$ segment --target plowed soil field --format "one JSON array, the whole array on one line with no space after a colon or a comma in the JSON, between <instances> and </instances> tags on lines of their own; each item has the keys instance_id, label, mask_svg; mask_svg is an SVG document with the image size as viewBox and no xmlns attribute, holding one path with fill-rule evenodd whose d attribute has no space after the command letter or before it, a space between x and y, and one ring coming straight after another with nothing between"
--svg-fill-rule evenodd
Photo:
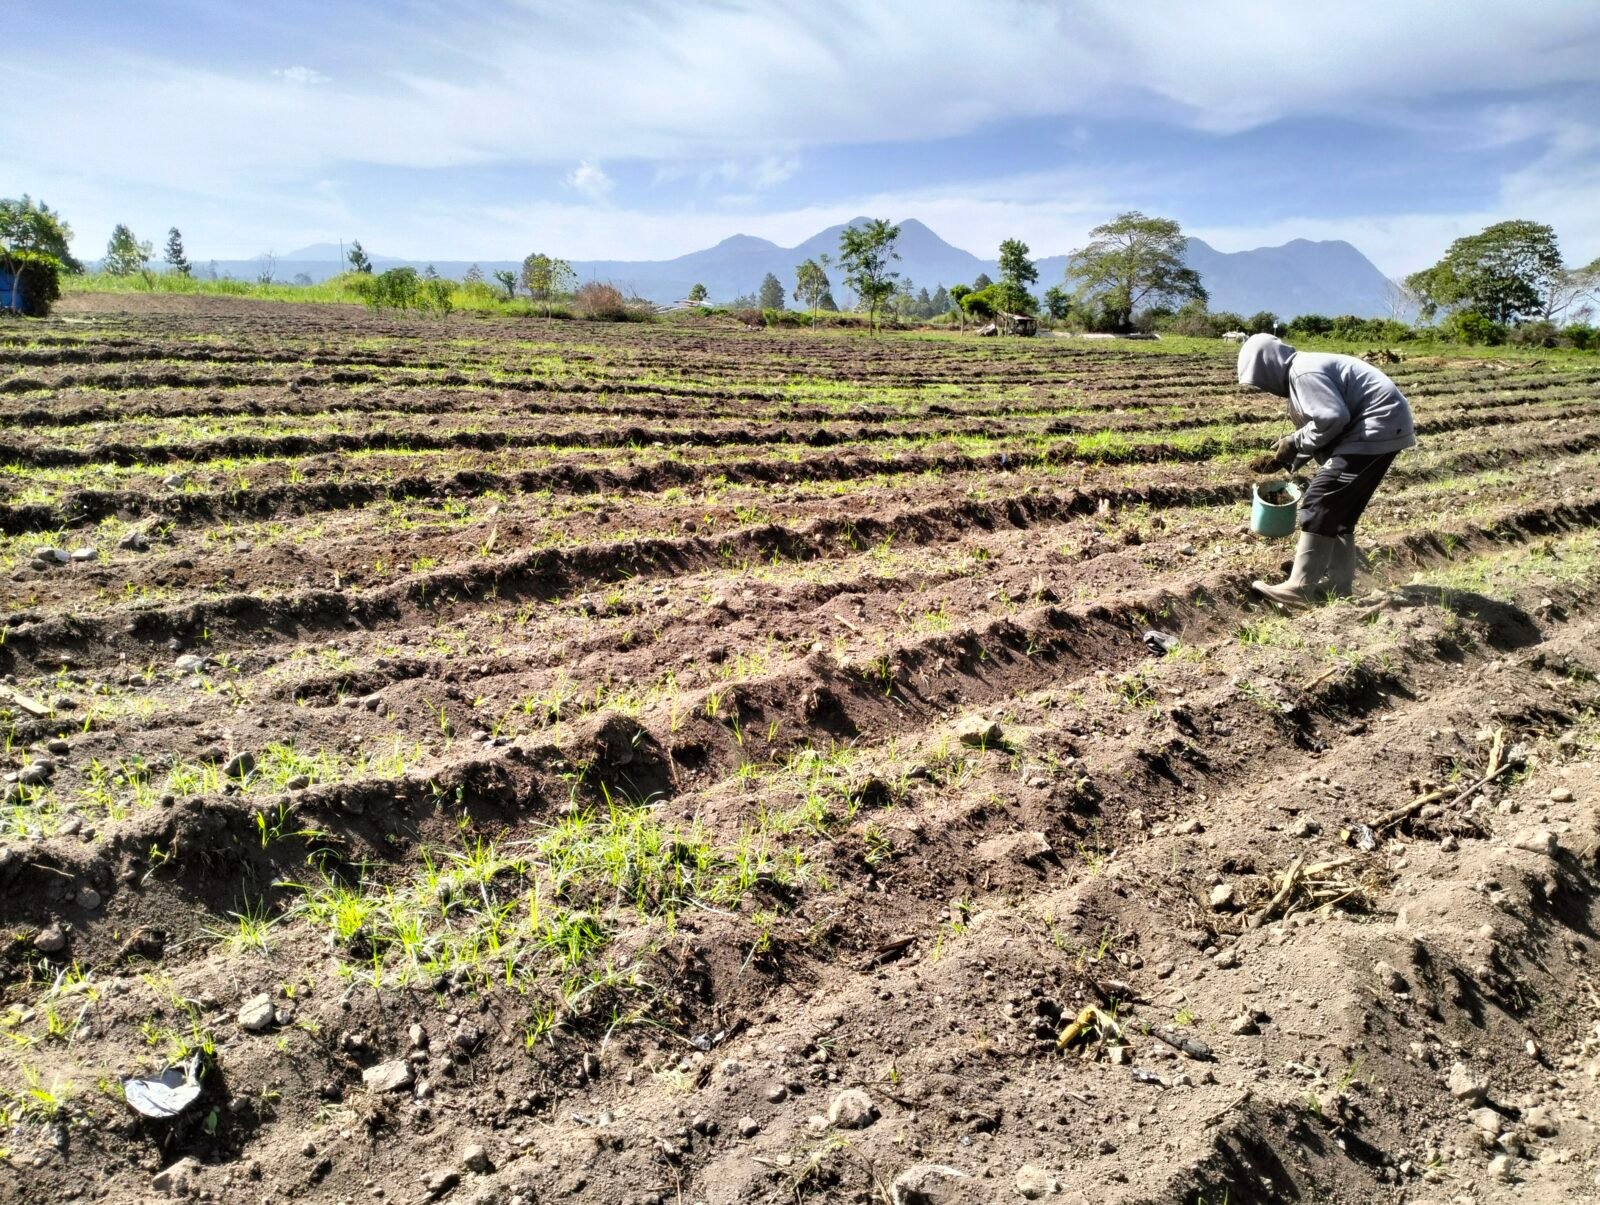
<instances>
[{"instance_id":1,"label":"plowed soil field","mask_svg":"<svg viewBox=\"0 0 1600 1205\"><path fill-rule=\"evenodd\" d=\"M1389 369L1415 405L1421 446L1401 457L1366 518L1360 596L1287 618L1251 599L1249 580L1281 573L1290 547L1248 533L1249 461L1286 428L1279 401L1234 386L1231 347L1181 354L1160 347L374 316L343 307L72 298L52 320L0 325L0 922L0 1199L538 1203L967 1202L1575 1201L1600 1199L1600 985L1595 984L1600 538L1600 365L1592 359L1409 359ZM171 1069L181 1107L165 1118L135 1112L136 1081Z\"/></svg>"}]
</instances>

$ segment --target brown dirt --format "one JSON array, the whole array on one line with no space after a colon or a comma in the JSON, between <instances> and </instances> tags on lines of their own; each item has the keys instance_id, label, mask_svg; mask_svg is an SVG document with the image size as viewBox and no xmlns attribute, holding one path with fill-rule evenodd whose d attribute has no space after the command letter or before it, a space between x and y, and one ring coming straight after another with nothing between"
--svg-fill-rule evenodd
<instances>
[{"instance_id":1,"label":"brown dirt","mask_svg":"<svg viewBox=\"0 0 1600 1205\"><path fill-rule=\"evenodd\" d=\"M1596 769L1600 371L1568 360L1507 366L1408 359L1393 371L1415 403L1424 445L1401 460L1368 514L1363 596L1287 621L1251 599L1248 580L1280 570L1287 547L1248 535L1249 458L1282 428L1273 409L1231 390L1226 358L1038 344L480 321L406 322L338 308L81 296L0 343L0 581L8 771L66 743L46 786L12 790L1 827L0 1099L10 1126L0 1198L676 1202L1020 1200L1028 1164L1057 1200L1102 1202L1580 1200L1597 1193ZM202 1097L176 1121L136 1118L119 1084L203 1048ZM850 1090L871 1100L864 1129L828 1124L829 1106ZM397 1059L413 1068L409 1090L372 1091L362 1072ZM34 549L83 545L96 559L35 569ZM1455 1064L1487 1081L1485 1105L1451 1097ZM247 1032L238 1009L263 991L282 1015ZM1057 1049L1063 1028L1093 1005L1088 1036Z\"/></svg>"}]
</instances>

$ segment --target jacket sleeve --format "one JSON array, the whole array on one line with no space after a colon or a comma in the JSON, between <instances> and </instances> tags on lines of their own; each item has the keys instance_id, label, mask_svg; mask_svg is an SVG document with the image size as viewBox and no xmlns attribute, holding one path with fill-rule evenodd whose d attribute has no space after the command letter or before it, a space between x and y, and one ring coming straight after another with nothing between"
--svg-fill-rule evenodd
<instances>
[{"instance_id":1,"label":"jacket sleeve","mask_svg":"<svg viewBox=\"0 0 1600 1205\"><path fill-rule=\"evenodd\" d=\"M1350 414L1343 395L1334 383L1321 373L1311 372L1290 379L1290 390L1296 407L1306 420L1293 437L1296 448L1303 454L1312 454L1331 446L1350 423Z\"/></svg>"}]
</instances>

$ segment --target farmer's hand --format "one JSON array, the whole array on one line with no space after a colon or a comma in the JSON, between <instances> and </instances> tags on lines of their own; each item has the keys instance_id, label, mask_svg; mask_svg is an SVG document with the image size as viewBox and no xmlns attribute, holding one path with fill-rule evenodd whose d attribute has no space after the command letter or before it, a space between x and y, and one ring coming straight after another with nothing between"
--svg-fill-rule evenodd
<instances>
[{"instance_id":1,"label":"farmer's hand","mask_svg":"<svg viewBox=\"0 0 1600 1205\"><path fill-rule=\"evenodd\" d=\"M1273 462L1276 467L1283 468L1289 468L1299 455L1293 435L1286 435L1278 440L1274 447Z\"/></svg>"}]
</instances>

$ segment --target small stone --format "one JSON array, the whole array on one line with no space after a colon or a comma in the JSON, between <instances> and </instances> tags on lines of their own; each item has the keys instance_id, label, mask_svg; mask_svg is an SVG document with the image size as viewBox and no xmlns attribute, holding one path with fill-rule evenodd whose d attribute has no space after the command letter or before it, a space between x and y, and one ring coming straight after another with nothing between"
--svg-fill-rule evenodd
<instances>
[{"instance_id":1,"label":"small stone","mask_svg":"<svg viewBox=\"0 0 1600 1205\"><path fill-rule=\"evenodd\" d=\"M1230 1024L1229 1029L1230 1033L1236 1036L1244 1036L1255 1035L1260 1032L1258 1025L1252 1016L1246 1014L1235 1018Z\"/></svg>"},{"instance_id":2,"label":"small stone","mask_svg":"<svg viewBox=\"0 0 1600 1205\"><path fill-rule=\"evenodd\" d=\"M117 543L117 549L124 551L134 551L141 552L148 551L149 547L148 537L141 531L135 530L129 532L119 539Z\"/></svg>"},{"instance_id":3,"label":"small stone","mask_svg":"<svg viewBox=\"0 0 1600 1205\"><path fill-rule=\"evenodd\" d=\"M368 1091L375 1093L391 1092L409 1088L413 1082L413 1073L410 1063L402 1059L382 1063L365 1069L362 1074L363 1082Z\"/></svg>"},{"instance_id":4,"label":"small stone","mask_svg":"<svg viewBox=\"0 0 1600 1205\"><path fill-rule=\"evenodd\" d=\"M1500 1150L1509 1155L1521 1158L1525 1152L1525 1147L1523 1136L1515 1130L1506 1130L1498 1135L1494 1140L1494 1145Z\"/></svg>"},{"instance_id":5,"label":"small stone","mask_svg":"<svg viewBox=\"0 0 1600 1205\"><path fill-rule=\"evenodd\" d=\"M189 1195L202 1166L196 1158L186 1157L155 1174L150 1183L155 1190L173 1195L184 1196Z\"/></svg>"},{"instance_id":6,"label":"small stone","mask_svg":"<svg viewBox=\"0 0 1600 1205\"><path fill-rule=\"evenodd\" d=\"M1533 829L1520 834L1513 842L1514 848L1553 857L1559 843L1554 833L1546 829Z\"/></svg>"},{"instance_id":7,"label":"small stone","mask_svg":"<svg viewBox=\"0 0 1600 1205\"><path fill-rule=\"evenodd\" d=\"M1523 1113L1523 1121L1534 1134L1543 1137L1553 1136L1559 1132L1559 1125L1556 1117L1548 1107L1540 1105L1529 1108Z\"/></svg>"},{"instance_id":8,"label":"small stone","mask_svg":"<svg viewBox=\"0 0 1600 1205\"><path fill-rule=\"evenodd\" d=\"M1551 790L1549 796L1551 801L1559 803L1569 803L1573 802L1575 798L1574 793L1570 788L1564 787L1556 787Z\"/></svg>"},{"instance_id":9,"label":"small stone","mask_svg":"<svg viewBox=\"0 0 1600 1205\"><path fill-rule=\"evenodd\" d=\"M1015 1184L1018 1191L1025 1199L1036 1200L1056 1191L1058 1186L1055 1180L1047 1171L1033 1164L1024 1164L1015 1173Z\"/></svg>"},{"instance_id":10,"label":"small stone","mask_svg":"<svg viewBox=\"0 0 1600 1205\"><path fill-rule=\"evenodd\" d=\"M1300 838L1306 838L1314 836L1320 831L1320 827L1316 821L1306 816L1300 816L1296 820L1291 830L1293 836Z\"/></svg>"},{"instance_id":11,"label":"small stone","mask_svg":"<svg viewBox=\"0 0 1600 1205\"><path fill-rule=\"evenodd\" d=\"M989 748L999 747L1003 740L1003 730L998 723L980 716L966 716L956 725L956 734L961 743L970 747Z\"/></svg>"},{"instance_id":12,"label":"small stone","mask_svg":"<svg viewBox=\"0 0 1600 1205\"><path fill-rule=\"evenodd\" d=\"M1197 819L1189 819L1178 823L1173 826L1172 832L1176 835L1197 835L1205 831L1203 823Z\"/></svg>"},{"instance_id":13,"label":"small stone","mask_svg":"<svg viewBox=\"0 0 1600 1205\"><path fill-rule=\"evenodd\" d=\"M429 1198L439 1198L454 1189L460 1182L460 1175L456 1171L448 1169L440 1169L427 1178L424 1185Z\"/></svg>"},{"instance_id":14,"label":"small stone","mask_svg":"<svg viewBox=\"0 0 1600 1205\"><path fill-rule=\"evenodd\" d=\"M891 1205L935 1205L944 1198L940 1194L940 1180L967 1178L967 1173L946 1165L928 1163L912 1165L897 1175L890 1188Z\"/></svg>"},{"instance_id":15,"label":"small stone","mask_svg":"<svg viewBox=\"0 0 1600 1205\"><path fill-rule=\"evenodd\" d=\"M98 558L98 550L92 546L82 546L71 551L69 555L72 561L81 563L93 561Z\"/></svg>"},{"instance_id":16,"label":"small stone","mask_svg":"<svg viewBox=\"0 0 1600 1205\"><path fill-rule=\"evenodd\" d=\"M747 1139L753 1138L761 1131L761 1126L753 1117L746 1115L738 1121L737 1126L740 1136Z\"/></svg>"},{"instance_id":17,"label":"small stone","mask_svg":"<svg viewBox=\"0 0 1600 1205\"><path fill-rule=\"evenodd\" d=\"M1507 1183L1512 1180L1512 1165L1510 1156L1503 1154L1498 1154L1490 1161L1488 1171L1490 1178L1498 1182Z\"/></svg>"},{"instance_id":18,"label":"small stone","mask_svg":"<svg viewBox=\"0 0 1600 1205\"><path fill-rule=\"evenodd\" d=\"M1445 836L1440 843L1440 848L1442 852L1450 853L1458 850L1460 846L1459 840L1456 835L1452 833Z\"/></svg>"},{"instance_id":19,"label":"small stone","mask_svg":"<svg viewBox=\"0 0 1600 1205\"><path fill-rule=\"evenodd\" d=\"M1387 961L1380 960L1374 964L1373 969L1374 974L1379 983L1387 992L1403 992L1406 988L1406 982L1402 975Z\"/></svg>"},{"instance_id":20,"label":"small stone","mask_svg":"<svg viewBox=\"0 0 1600 1205\"><path fill-rule=\"evenodd\" d=\"M602 1071L600 1058L591 1052L586 1052L582 1059L582 1070L586 1079L593 1080L599 1079Z\"/></svg>"},{"instance_id":21,"label":"small stone","mask_svg":"<svg viewBox=\"0 0 1600 1205\"><path fill-rule=\"evenodd\" d=\"M1471 1121L1475 1128L1484 1133L1492 1140L1502 1132L1503 1126L1502 1117L1495 1109L1484 1106L1472 1110L1469 1116Z\"/></svg>"},{"instance_id":22,"label":"small stone","mask_svg":"<svg viewBox=\"0 0 1600 1205\"><path fill-rule=\"evenodd\" d=\"M198 654L188 653L176 657L175 666L177 670L183 673L199 673L205 668L206 659Z\"/></svg>"},{"instance_id":23,"label":"small stone","mask_svg":"<svg viewBox=\"0 0 1600 1205\"><path fill-rule=\"evenodd\" d=\"M428 1046L428 1036L423 1026L419 1023L413 1023L408 1030L408 1040L412 1049L421 1050Z\"/></svg>"},{"instance_id":24,"label":"small stone","mask_svg":"<svg viewBox=\"0 0 1600 1205\"><path fill-rule=\"evenodd\" d=\"M67 941L65 934L59 924L53 923L38 931L33 941L34 948L41 953L52 954L60 951L65 948Z\"/></svg>"},{"instance_id":25,"label":"small stone","mask_svg":"<svg viewBox=\"0 0 1600 1205\"><path fill-rule=\"evenodd\" d=\"M1051 846L1043 833L1038 831L1029 831L1019 833L1005 834L984 840L974 848L973 853L981 861L993 864L1020 864L1033 862L1048 855L1051 851Z\"/></svg>"},{"instance_id":26,"label":"small stone","mask_svg":"<svg viewBox=\"0 0 1600 1205\"><path fill-rule=\"evenodd\" d=\"M783 1083L773 1083L766 1089L765 1098L769 1103L780 1103L788 1097L788 1088Z\"/></svg>"},{"instance_id":27,"label":"small stone","mask_svg":"<svg viewBox=\"0 0 1600 1205\"><path fill-rule=\"evenodd\" d=\"M92 910L99 907L102 901L100 893L94 888L86 886L79 889L76 900L81 908Z\"/></svg>"},{"instance_id":28,"label":"small stone","mask_svg":"<svg viewBox=\"0 0 1600 1205\"><path fill-rule=\"evenodd\" d=\"M1488 1082L1486 1078L1476 1075L1462 1063L1453 1064L1447 1079L1447 1087L1454 1099L1470 1106L1481 1104L1487 1097Z\"/></svg>"},{"instance_id":29,"label":"small stone","mask_svg":"<svg viewBox=\"0 0 1600 1205\"><path fill-rule=\"evenodd\" d=\"M46 742L46 748L49 753L58 757L64 757L70 753L70 744L63 738L54 738Z\"/></svg>"},{"instance_id":30,"label":"small stone","mask_svg":"<svg viewBox=\"0 0 1600 1205\"><path fill-rule=\"evenodd\" d=\"M309 776L301 774L293 777L285 783L285 789L289 791L301 791L309 788L311 781Z\"/></svg>"},{"instance_id":31,"label":"small stone","mask_svg":"<svg viewBox=\"0 0 1600 1205\"><path fill-rule=\"evenodd\" d=\"M61 549L52 547L42 547L34 550L32 558L50 565L60 565L68 563L71 558L67 552Z\"/></svg>"},{"instance_id":32,"label":"small stone","mask_svg":"<svg viewBox=\"0 0 1600 1205\"><path fill-rule=\"evenodd\" d=\"M1213 963L1220 969L1231 969L1237 966L1239 962L1236 950L1231 947L1217 953L1213 959Z\"/></svg>"},{"instance_id":33,"label":"small stone","mask_svg":"<svg viewBox=\"0 0 1600 1205\"><path fill-rule=\"evenodd\" d=\"M276 1019L276 1012L271 996L267 993L260 993L245 1001L237 1015L238 1025L248 1032L261 1032L271 1027Z\"/></svg>"},{"instance_id":34,"label":"small stone","mask_svg":"<svg viewBox=\"0 0 1600 1205\"><path fill-rule=\"evenodd\" d=\"M463 1149L461 1159L462 1166L468 1171L477 1174L486 1174L494 1169L485 1148L479 1144L470 1144Z\"/></svg>"},{"instance_id":35,"label":"small stone","mask_svg":"<svg viewBox=\"0 0 1600 1205\"><path fill-rule=\"evenodd\" d=\"M33 762L24 766L18 775L17 781L23 786L34 787L46 785L52 775L52 767L42 762Z\"/></svg>"},{"instance_id":36,"label":"small stone","mask_svg":"<svg viewBox=\"0 0 1600 1205\"><path fill-rule=\"evenodd\" d=\"M258 761L251 751L241 751L229 759L223 767L223 775L227 778L243 778L254 772Z\"/></svg>"},{"instance_id":37,"label":"small stone","mask_svg":"<svg viewBox=\"0 0 1600 1205\"><path fill-rule=\"evenodd\" d=\"M834 1097L829 1107L827 1119L832 1126L843 1129L863 1129L874 1123L880 1115L877 1106L866 1092L859 1089L847 1089Z\"/></svg>"},{"instance_id":38,"label":"small stone","mask_svg":"<svg viewBox=\"0 0 1600 1205\"><path fill-rule=\"evenodd\" d=\"M1213 910L1227 910L1233 908L1235 901L1235 886L1230 883L1222 883L1212 888L1210 894L1210 905Z\"/></svg>"}]
</instances>

